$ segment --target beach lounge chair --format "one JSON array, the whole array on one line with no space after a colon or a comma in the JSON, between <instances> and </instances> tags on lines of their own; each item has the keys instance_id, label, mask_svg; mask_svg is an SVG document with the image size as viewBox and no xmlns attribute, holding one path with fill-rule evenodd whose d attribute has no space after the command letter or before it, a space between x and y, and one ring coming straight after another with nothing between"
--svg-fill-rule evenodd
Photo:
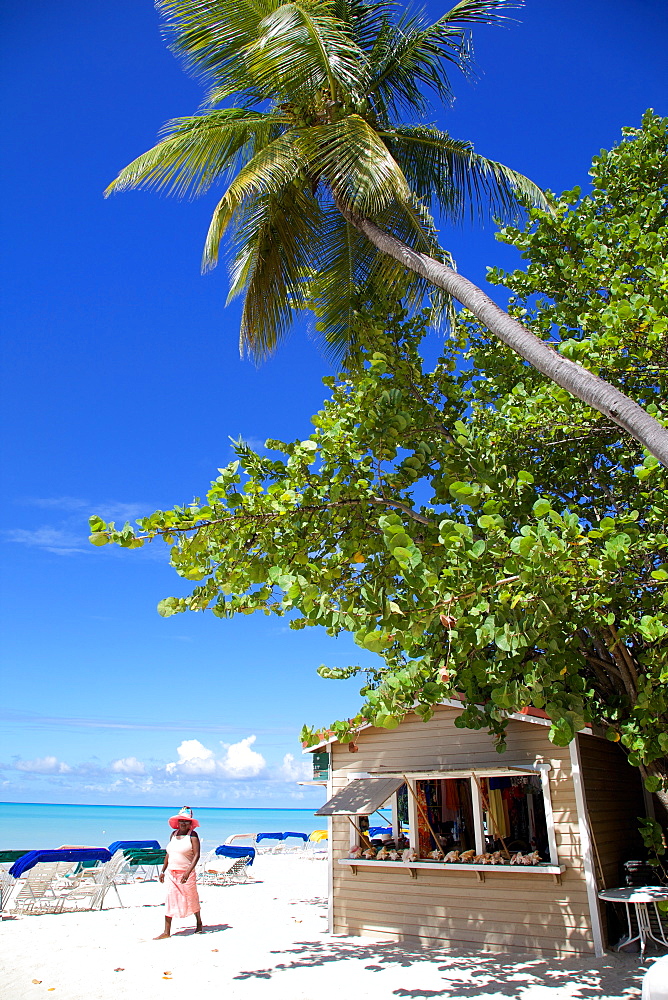
<instances>
[{"instance_id":1,"label":"beach lounge chair","mask_svg":"<svg viewBox=\"0 0 668 1000\"><path fill-rule=\"evenodd\" d=\"M272 853L270 854L282 853L284 849L283 841L285 836L283 832L263 832L256 835L256 839L257 849L259 853ZM259 845L261 841L278 841L274 844L271 843L261 847Z\"/></svg>"},{"instance_id":2,"label":"beach lounge chair","mask_svg":"<svg viewBox=\"0 0 668 1000\"><path fill-rule=\"evenodd\" d=\"M198 883L205 885L228 885L250 881L247 868L254 863L255 849L238 846L222 845L207 854L198 872L197 879Z\"/></svg>"},{"instance_id":3,"label":"beach lounge chair","mask_svg":"<svg viewBox=\"0 0 668 1000\"><path fill-rule=\"evenodd\" d=\"M203 870L197 877L198 884L209 885L224 886L239 883L244 883L251 880L247 872L249 860L249 855L231 862L230 867L225 871L221 871Z\"/></svg>"},{"instance_id":4,"label":"beach lounge chair","mask_svg":"<svg viewBox=\"0 0 668 1000\"><path fill-rule=\"evenodd\" d=\"M119 874L127 864L123 851L119 849L110 860L95 868L84 869L77 875L78 881L74 888L65 887L60 893L64 909L102 909L105 897L108 891L113 888L121 908L123 904L116 883ZM80 901L89 901L89 906L79 906Z\"/></svg>"},{"instance_id":5,"label":"beach lounge chair","mask_svg":"<svg viewBox=\"0 0 668 1000\"><path fill-rule=\"evenodd\" d=\"M283 849L281 853L284 853L293 856L305 856L308 848L308 834L300 832L287 831L283 833Z\"/></svg>"},{"instance_id":6,"label":"beach lounge chair","mask_svg":"<svg viewBox=\"0 0 668 1000\"><path fill-rule=\"evenodd\" d=\"M0 867L0 913L7 905L10 897L16 886L17 882L4 868Z\"/></svg>"},{"instance_id":7,"label":"beach lounge chair","mask_svg":"<svg viewBox=\"0 0 668 1000\"><path fill-rule=\"evenodd\" d=\"M258 834L254 833L242 833L238 834L233 834L227 837L227 838L224 842L225 845L234 845L238 841L243 840L250 841L249 845L255 848Z\"/></svg>"},{"instance_id":8,"label":"beach lounge chair","mask_svg":"<svg viewBox=\"0 0 668 1000\"><path fill-rule=\"evenodd\" d=\"M29 869L24 877L16 880L19 886L18 892L13 901L12 913L39 914L63 912L63 897L57 892L62 885L62 877L74 867L71 861L37 863L33 868Z\"/></svg>"}]
</instances>

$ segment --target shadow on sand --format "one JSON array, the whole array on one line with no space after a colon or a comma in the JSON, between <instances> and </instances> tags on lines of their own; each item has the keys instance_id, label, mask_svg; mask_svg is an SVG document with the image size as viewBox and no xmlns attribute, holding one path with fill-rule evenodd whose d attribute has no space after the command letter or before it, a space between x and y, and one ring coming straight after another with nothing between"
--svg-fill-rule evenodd
<instances>
[{"instance_id":1,"label":"shadow on sand","mask_svg":"<svg viewBox=\"0 0 668 1000\"><path fill-rule=\"evenodd\" d=\"M208 934L232 929L232 925L226 924L204 924L203 931L204 934ZM191 936L196 934L195 928L191 927L187 927L179 930L172 933L171 937Z\"/></svg>"},{"instance_id":2,"label":"shadow on sand","mask_svg":"<svg viewBox=\"0 0 668 1000\"><path fill-rule=\"evenodd\" d=\"M271 953L283 959L270 968L242 971L234 979L272 979L287 971L302 967L325 967L329 964L344 961L366 962L365 971L381 972L393 967L419 969L421 963L441 963L434 971L434 988L394 989L392 995L401 998L443 998L447 1000L466 1000L488 994L521 1000L527 988L545 988L556 991L561 987L577 987L578 1000L606 997L627 998L638 997L642 975L648 966L632 956L607 955L600 959L565 959L465 953L458 951L449 952L438 949L418 951L392 943L361 943L329 938L320 942L297 942L294 946Z\"/></svg>"}]
</instances>

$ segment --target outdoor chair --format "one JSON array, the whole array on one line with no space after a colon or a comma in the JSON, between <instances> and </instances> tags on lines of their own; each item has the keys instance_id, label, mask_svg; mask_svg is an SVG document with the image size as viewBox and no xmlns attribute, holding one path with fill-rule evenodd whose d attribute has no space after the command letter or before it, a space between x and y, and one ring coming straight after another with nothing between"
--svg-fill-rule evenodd
<instances>
[{"instance_id":1,"label":"outdoor chair","mask_svg":"<svg viewBox=\"0 0 668 1000\"><path fill-rule=\"evenodd\" d=\"M197 876L197 882L202 885L221 886L225 886L240 883L245 883L251 881L247 870L248 866L252 859L250 855L235 859L229 859L231 862L230 867L225 870L214 870L210 868L203 868Z\"/></svg>"},{"instance_id":2,"label":"outdoor chair","mask_svg":"<svg viewBox=\"0 0 668 1000\"><path fill-rule=\"evenodd\" d=\"M269 854L275 854L284 852L284 842L285 834L282 832L264 832L256 834L256 843L258 853ZM261 847L259 845L261 841L277 841L277 843L268 845Z\"/></svg>"},{"instance_id":3,"label":"outdoor chair","mask_svg":"<svg viewBox=\"0 0 668 1000\"><path fill-rule=\"evenodd\" d=\"M308 834L299 832L289 831L283 832L283 852L292 855L297 855L301 856L306 853L308 841ZM296 840L298 843L288 843L288 839Z\"/></svg>"},{"instance_id":4,"label":"outdoor chair","mask_svg":"<svg viewBox=\"0 0 668 1000\"><path fill-rule=\"evenodd\" d=\"M6 907L10 897L16 886L17 880L12 877L4 868L0 867L0 913Z\"/></svg>"},{"instance_id":5,"label":"outdoor chair","mask_svg":"<svg viewBox=\"0 0 668 1000\"><path fill-rule=\"evenodd\" d=\"M77 875L77 883L71 888L67 887L60 891L64 909L102 909L105 896L112 887L122 908L123 904L116 883L121 872L127 863L123 850L118 850L110 860L95 868L84 869ZM86 906L77 905L82 900L89 900L90 905Z\"/></svg>"},{"instance_id":6,"label":"outdoor chair","mask_svg":"<svg viewBox=\"0 0 668 1000\"><path fill-rule=\"evenodd\" d=\"M38 863L26 873L24 877L14 880L19 883L19 890L13 901L12 912L17 913L34 914L57 913L62 912L63 906L63 896L58 894L58 890L62 885L62 878L73 866L71 861Z\"/></svg>"}]
</instances>

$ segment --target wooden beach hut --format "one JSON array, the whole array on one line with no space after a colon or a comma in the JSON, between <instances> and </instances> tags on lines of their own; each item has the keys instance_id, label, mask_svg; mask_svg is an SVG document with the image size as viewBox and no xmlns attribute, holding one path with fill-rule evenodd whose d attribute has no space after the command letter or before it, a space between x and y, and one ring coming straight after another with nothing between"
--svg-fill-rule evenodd
<instances>
[{"instance_id":1,"label":"wooden beach hut","mask_svg":"<svg viewBox=\"0 0 668 1000\"><path fill-rule=\"evenodd\" d=\"M410 713L394 731L366 726L351 744L341 744L334 738L313 747L320 770L328 753L328 801L316 815L327 816L330 830L330 931L336 934L367 935L419 945L566 956L602 954L608 943L605 908L598 898L598 890L620 885L622 862L641 853L637 818L646 815L646 799L638 771L629 765L621 748L586 729L567 748L556 747L548 739L549 720L538 710L510 716L506 751L499 755L491 735L454 726L462 705L453 701L439 705L428 723ZM369 827L391 827L395 859L365 859L360 853L369 846ZM497 863L448 863L428 857L433 851L455 846L461 856L467 849L479 856L497 853ZM504 864L506 847L510 856L533 854L534 864ZM399 847L408 845L412 854L396 857Z\"/></svg>"}]
</instances>

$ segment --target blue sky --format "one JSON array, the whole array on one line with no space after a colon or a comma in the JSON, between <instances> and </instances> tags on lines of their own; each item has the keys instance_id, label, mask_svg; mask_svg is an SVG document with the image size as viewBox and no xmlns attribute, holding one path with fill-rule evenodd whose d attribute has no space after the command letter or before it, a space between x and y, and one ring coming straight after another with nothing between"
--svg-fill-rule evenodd
<instances>
[{"instance_id":1,"label":"blue sky","mask_svg":"<svg viewBox=\"0 0 668 1000\"><path fill-rule=\"evenodd\" d=\"M62 0L57 4L26 0L6 7L2 16L4 132L2 249L3 269L2 530L2 705L0 723L0 798L11 801L171 804L190 799L203 805L318 805L323 794L295 785L303 767L297 736L302 722L326 722L356 711L358 683L322 681L315 667L367 661L348 638L332 639L313 629L292 633L283 620L255 616L225 623L203 614L161 619L154 610L159 598L186 591L161 552L89 547L87 517L94 512L121 521L198 496L231 456L228 435L259 441L305 436L325 392L319 380L332 371L305 329L297 327L275 358L259 368L237 356L238 308L223 308L227 290L224 269L202 278L198 261L216 191L196 202L181 202L138 191L104 201L101 191L123 165L151 145L165 119L195 112L202 92L165 48L150 0ZM515 26L476 32L478 82L458 81L455 108L434 116L457 137L473 139L479 152L512 165L552 191L586 184L592 155L617 141L623 125L637 125L647 106L668 114L668 20L664 4L651 0L529 0ZM491 229L443 231L463 273L482 283L486 266L514 264L512 251L497 244ZM430 4L434 18L445 8Z\"/></svg>"}]
</instances>

